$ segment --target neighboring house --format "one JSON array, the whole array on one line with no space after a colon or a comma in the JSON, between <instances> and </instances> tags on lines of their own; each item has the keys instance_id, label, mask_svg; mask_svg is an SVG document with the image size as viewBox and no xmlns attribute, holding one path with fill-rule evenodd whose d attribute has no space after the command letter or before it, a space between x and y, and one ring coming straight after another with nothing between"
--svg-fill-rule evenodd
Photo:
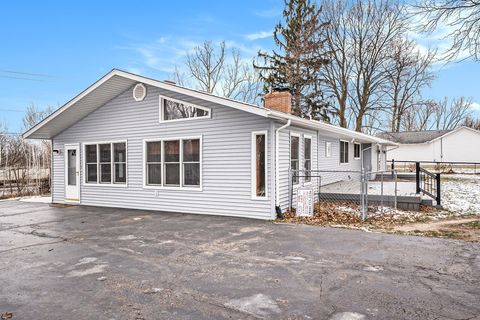
<instances>
[{"instance_id":1,"label":"neighboring house","mask_svg":"<svg viewBox=\"0 0 480 320\"><path fill-rule=\"evenodd\" d=\"M398 143L398 148L392 148L387 152L387 160L404 161L452 162L480 162L480 131L467 127L461 127L451 130L410 131L408 132L394 132L382 133L377 136Z\"/></svg>"},{"instance_id":2,"label":"neighboring house","mask_svg":"<svg viewBox=\"0 0 480 320\"><path fill-rule=\"evenodd\" d=\"M52 202L190 213L223 215L267 219L276 219L276 209L284 211L288 205L289 169L354 170L383 170L385 166L384 156L386 147L395 143L321 122L300 118L289 114L291 107L291 94L286 91L276 91L265 95L265 107L256 106L181 87L169 82L159 81L118 70L113 70L24 134L27 139L51 139L53 151L52 168ZM315 182L299 177L296 186L310 183L313 187Z\"/></svg>"}]
</instances>

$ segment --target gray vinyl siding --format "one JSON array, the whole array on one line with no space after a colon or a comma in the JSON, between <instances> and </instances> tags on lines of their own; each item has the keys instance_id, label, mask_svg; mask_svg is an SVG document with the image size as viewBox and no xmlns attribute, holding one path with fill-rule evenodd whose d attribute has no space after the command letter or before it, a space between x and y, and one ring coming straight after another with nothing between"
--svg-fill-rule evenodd
<instances>
[{"instance_id":1,"label":"gray vinyl siding","mask_svg":"<svg viewBox=\"0 0 480 320\"><path fill-rule=\"evenodd\" d=\"M53 202L64 202L64 144L80 143L81 179L80 197L82 205L87 205L144 209L172 212L225 215L267 219L271 219L274 211L271 179L272 147L271 120L249 113L147 85L147 96L143 102L135 102L132 96L132 87L55 137L53 141L54 148L62 150L60 154L53 157ZM143 188L143 139L181 138L193 136L202 136L203 149L202 158L202 191L154 189ZM127 187L89 185L84 182L84 142L102 142L127 140ZM267 171L267 199L251 200L251 143L252 131L269 130L268 140ZM159 94L212 109L212 118L166 123L159 123Z\"/></svg>"},{"instance_id":2,"label":"gray vinyl siding","mask_svg":"<svg viewBox=\"0 0 480 320\"><path fill-rule=\"evenodd\" d=\"M304 170L304 138L306 135L312 138L312 153L311 170L317 170L317 159L318 151L317 132L315 131L292 126L280 131L279 148L279 159L280 173L279 177L280 189L280 196L279 203L282 211L288 210L289 200L289 183L290 155L290 137L292 133L296 134L300 136L300 142L299 146L300 150L299 169ZM296 189L300 186L305 185L304 177L299 177L299 184L294 187L293 199L295 199ZM308 186L315 188L317 187L317 180L313 176ZM281 126L277 124L277 128Z\"/></svg>"},{"instance_id":3,"label":"gray vinyl siding","mask_svg":"<svg viewBox=\"0 0 480 320\"><path fill-rule=\"evenodd\" d=\"M327 171L318 173L321 177L321 185L327 184L351 178L358 180L361 176L356 173L339 172L342 171L361 171L361 159L354 159L354 148L353 143L349 142L349 162L345 164L340 164L340 139L322 135L321 131L318 133L314 131L293 127L289 127L280 132L280 157L279 161L280 169L280 204L282 211L287 210L289 205L289 179L290 157L290 135L292 132L300 134L300 168L303 169L304 154L303 141L304 134L312 136L312 170ZM307 186L311 186L317 193L318 184L318 180L314 173L312 173L312 182ZM331 157L326 157L326 142L331 142L332 146ZM296 188L304 184L301 177L300 182L293 190L292 205L295 206Z\"/></svg>"}]
</instances>

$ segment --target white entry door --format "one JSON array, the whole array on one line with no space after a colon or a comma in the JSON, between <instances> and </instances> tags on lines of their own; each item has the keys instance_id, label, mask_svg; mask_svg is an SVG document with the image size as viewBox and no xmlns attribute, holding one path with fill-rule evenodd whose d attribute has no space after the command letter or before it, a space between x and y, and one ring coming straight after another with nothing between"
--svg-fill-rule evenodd
<instances>
[{"instance_id":1,"label":"white entry door","mask_svg":"<svg viewBox=\"0 0 480 320\"><path fill-rule=\"evenodd\" d=\"M80 161L79 144L71 144L69 145L65 145L65 202L76 203L80 203Z\"/></svg>"}]
</instances>

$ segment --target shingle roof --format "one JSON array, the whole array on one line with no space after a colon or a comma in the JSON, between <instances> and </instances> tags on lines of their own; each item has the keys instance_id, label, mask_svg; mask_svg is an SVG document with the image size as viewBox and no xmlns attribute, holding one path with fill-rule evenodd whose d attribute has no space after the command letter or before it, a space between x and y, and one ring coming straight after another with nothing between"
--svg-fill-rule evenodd
<instances>
[{"instance_id":1,"label":"shingle roof","mask_svg":"<svg viewBox=\"0 0 480 320\"><path fill-rule=\"evenodd\" d=\"M425 131L416 131L394 132L384 132L376 135L380 138L402 144L410 144L425 143L442 136L452 131L453 130L429 130Z\"/></svg>"}]
</instances>

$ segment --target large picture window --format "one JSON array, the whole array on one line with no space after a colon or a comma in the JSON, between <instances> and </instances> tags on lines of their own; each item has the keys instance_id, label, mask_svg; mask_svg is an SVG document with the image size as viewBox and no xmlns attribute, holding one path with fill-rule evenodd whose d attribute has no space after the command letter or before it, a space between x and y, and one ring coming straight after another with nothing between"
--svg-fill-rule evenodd
<instances>
[{"instance_id":1,"label":"large picture window","mask_svg":"<svg viewBox=\"0 0 480 320\"><path fill-rule=\"evenodd\" d=\"M145 159L145 186L170 187L187 187L200 188L201 182L201 138L182 138L184 139L145 141L145 150L146 154Z\"/></svg>"},{"instance_id":2,"label":"large picture window","mask_svg":"<svg viewBox=\"0 0 480 320\"><path fill-rule=\"evenodd\" d=\"M84 152L85 156L85 183L90 184L114 184L125 185L127 180L127 153L126 142L108 142L104 143L91 143L85 144Z\"/></svg>"},{"instance_id":3,"label":"large picture window","mask_svg":"<svg viewBox=\"0 0 480 320\"><path fill-rule=\"evenodd\" d=\"M263 198L267 197L267 191L266 187L267 175L267 131L262 131L260 132L253 132L252 136L252 196L255 200L255 198Z\"/></svg>"},{"instance_id":4,"label":"large picture window","mask_svg":"<svg viewBox=\"0 0 480 320\"><path fill-rule=\"evenodd\" d=\"M299 178L298 176L299 174L298 169L299 171L300 148L299 144L300 140L299 136L293 135L291 135L290 142L290 166L293 176L293 184L298 184L299 182Z\"/></svg>"},{"instance_id":5,"label":"large picture window","mask_svg":"<svg viewBox=\"0 0 480 320\"><path fill-rule=\"evenodd\" d=\"M349 142L341 140L340 143L340 162L341 164L345 164L349 162Z\"/></svg>"},{"instance_id":6,"label":"large picture window","mask_svg":"<svg viewBox=\"0 0 480 320\"><path fill-rule=\"evenodd\" d=\"M160 96L160 121L173 121L194 119L203 118L210 118L211 110L208 108L197 106L173 99Z\"/></svg>"},{"instance_id":7,"label":"large picture window","mask_svg":"<svg viewBox=\"0 0 480 320\"><path fill-rule=\"evenodd\" d=\"M305 182L310 182L311 180L311 174L312 152L312 139L309 137L304 137L304 162L305 178Z\"/></svg>"}]
</instances>

